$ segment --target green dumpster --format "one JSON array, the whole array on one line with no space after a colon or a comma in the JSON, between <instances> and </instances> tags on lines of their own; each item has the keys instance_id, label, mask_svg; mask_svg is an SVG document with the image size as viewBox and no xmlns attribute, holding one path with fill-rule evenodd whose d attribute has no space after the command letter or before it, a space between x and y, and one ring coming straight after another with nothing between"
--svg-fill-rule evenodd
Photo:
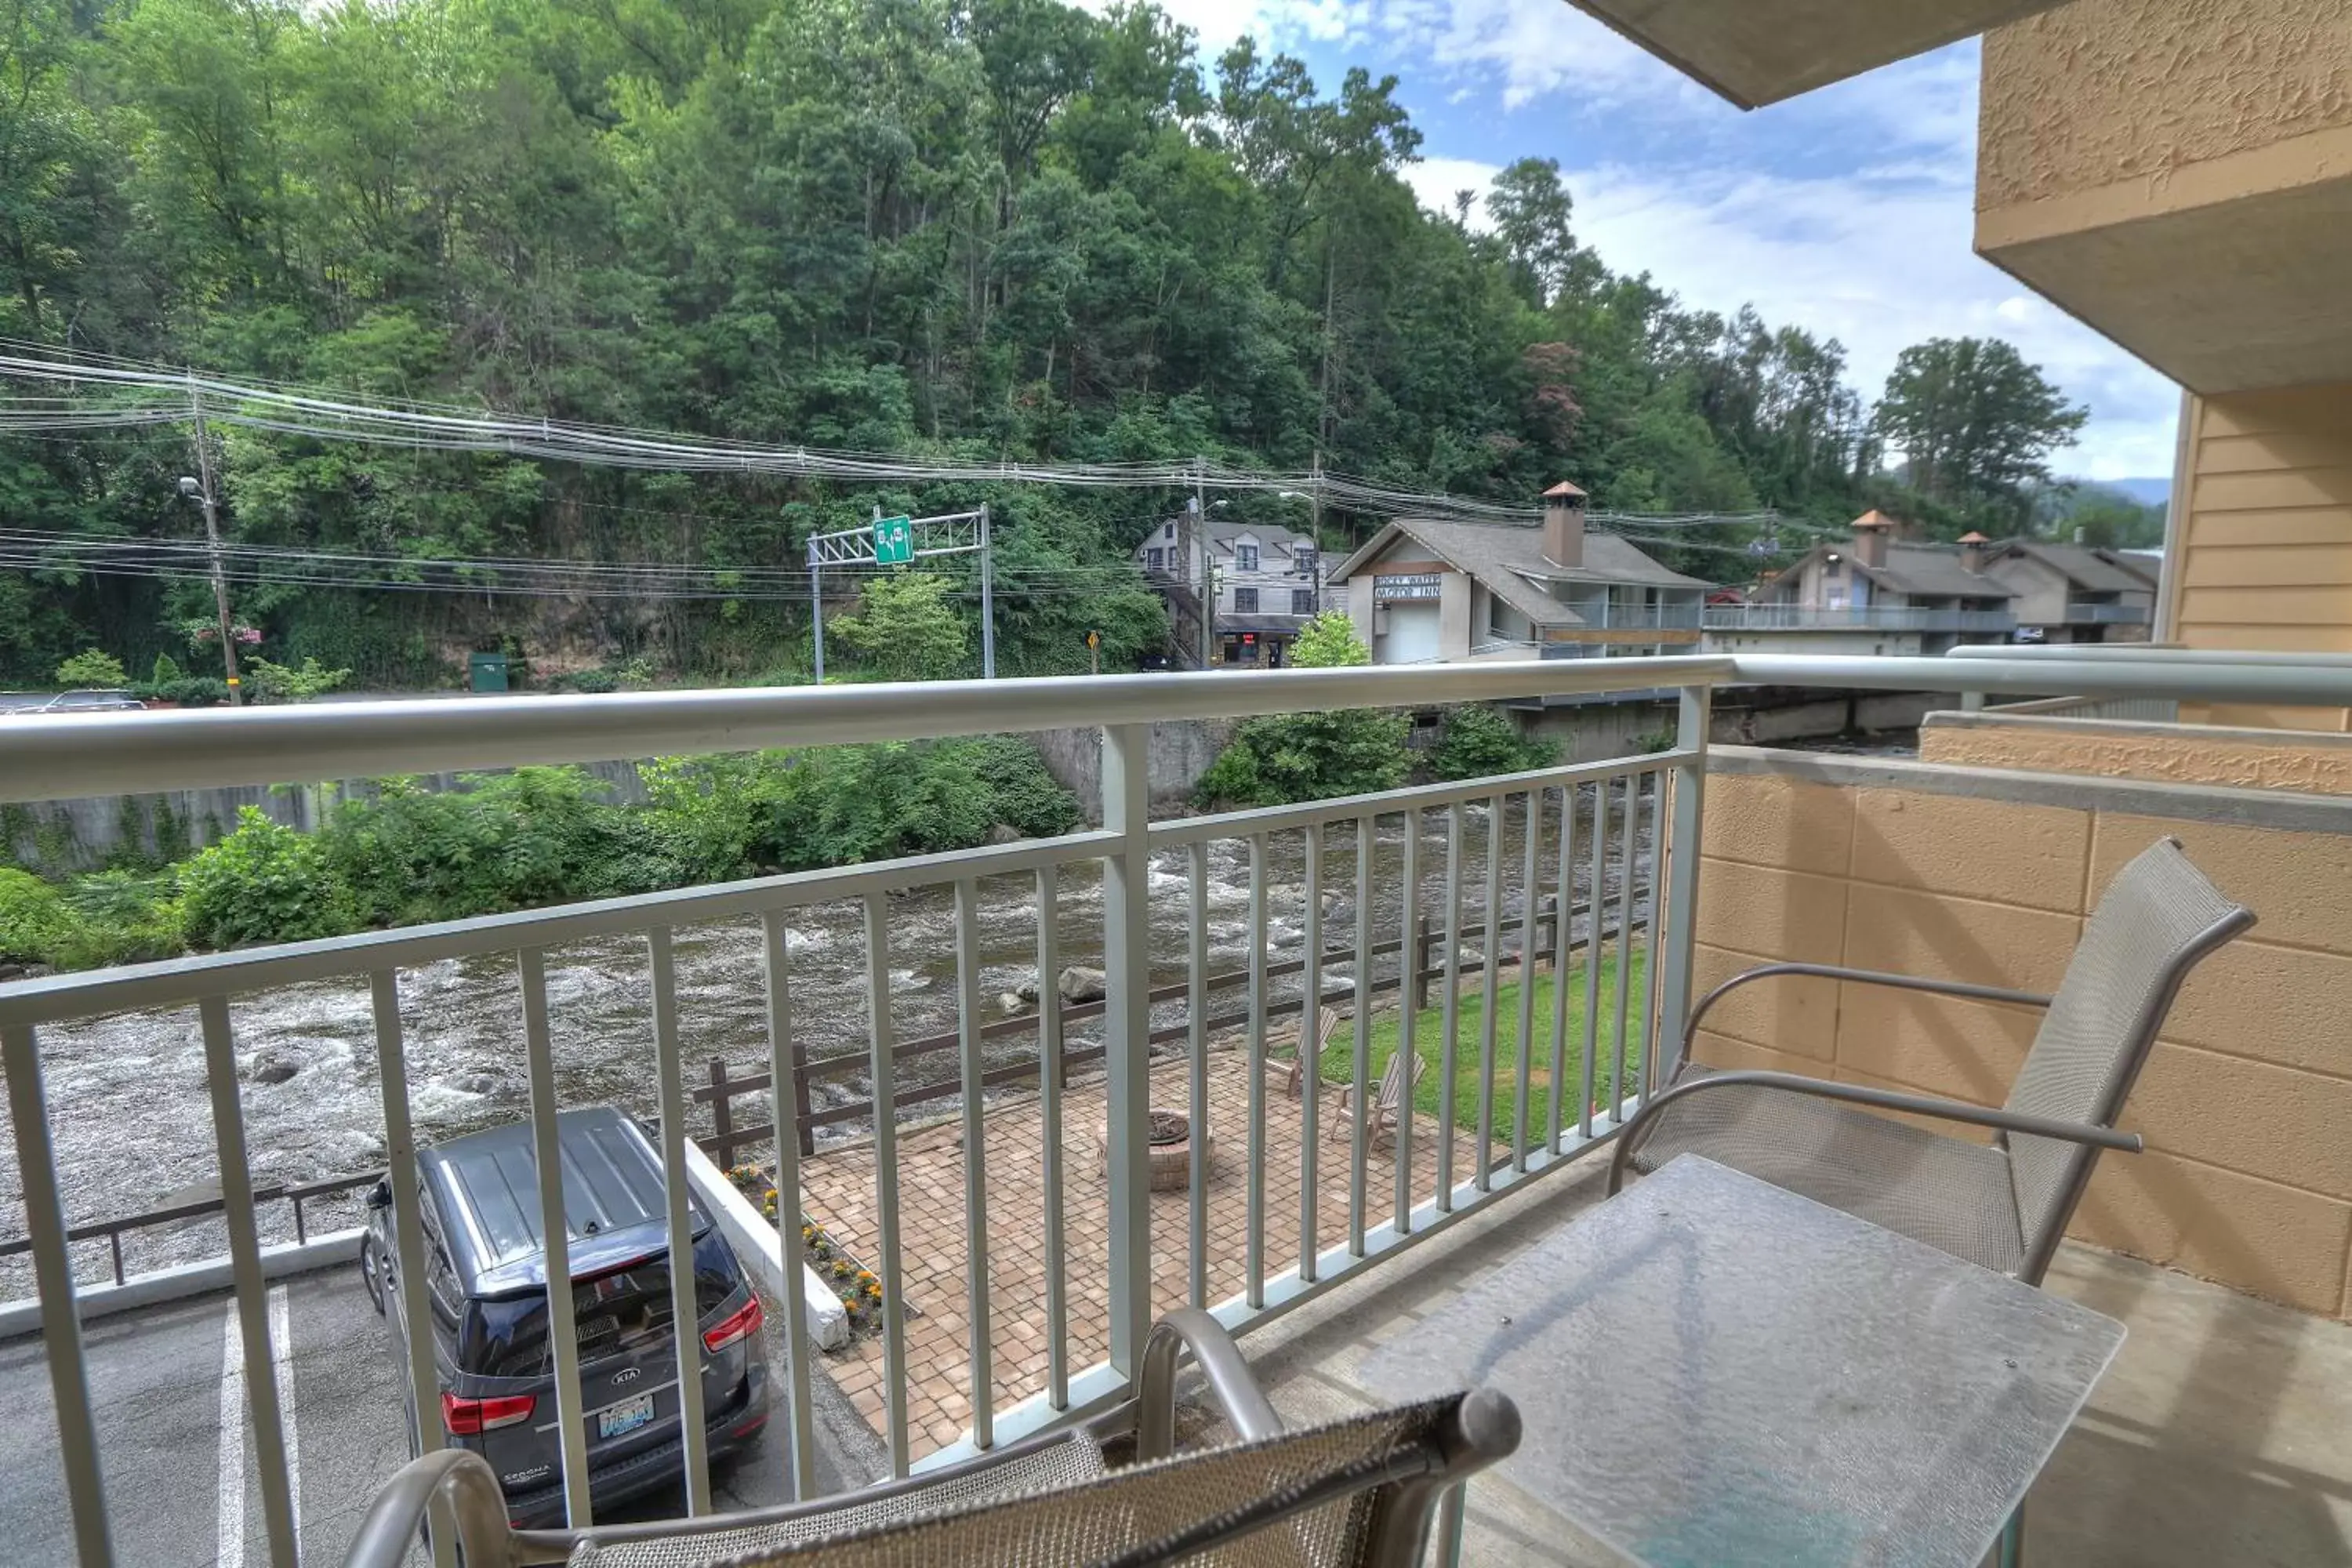
<instances>
[{"instance_id":1,"label":"green dumpster","mask_svg":"<svg viewBox=\"0 0 2352 1568\"><path fill-rule=\"evenodd\" d=\"M476 692L503 692L509 689L509 657L502 652L476 652L469 655L468 664L470 689Z\"/></svg>"}]
</instances>

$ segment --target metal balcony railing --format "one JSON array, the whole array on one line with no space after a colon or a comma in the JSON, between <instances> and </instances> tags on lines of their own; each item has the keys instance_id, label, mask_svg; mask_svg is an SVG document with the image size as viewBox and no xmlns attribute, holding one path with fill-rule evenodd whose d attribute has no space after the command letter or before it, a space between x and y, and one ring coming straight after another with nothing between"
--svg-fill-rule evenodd
<instances>
[{"instance_id":1,"label":"metal balcony railing","mask_svg":"<svg viewBox=\"0 0 2352 1568\"><path fill-rule=\"evenodd\" d=\"M1902 631L1929 633L2004 633L2014 629L2017 620L2011 611L1898 606L1822 607L1792 605L1709 605L1705 612L1705 626L1711 630L1811 630Z\"/></svg>"},{"instance_id":2,"label":"metal balcony railing","mask_svg":"<svg viewBox=\"0 0 2352 1568\"><path fill-rule=\"evenodd\" d=\"M335 984L364 994L397 1237L396 1289L409 1322L431 1321L416 1175L417 1106L402 977L452 961L512 966L550 1277L570 1272L556 1158L558 1091L547 956L586 940L639 943L672 1254L687 1248L690 1092L677 958L681 939L719 921L749 927L760 961L739 980L765 1031L770 1081L793 1081L802 1037L852 1012L874 1106L872 1262L882 1278L886 1445L896 1473L1080 1419L1129 1390L1154 1310L1150 1040L1178 1019L1192 1147L1206 1147L1210 1031L1233 1024L1244 1072L1240 1156L1224 1178L1244 1184L1234 1285L1212 1290L1212 1218L1206 1159L1187 1170L1181 1222L1158 1238L1183 1260L1180 1293L1238 1331L1391 1261L1510 1187L1561 1168L1602 1140L1672 1072L1691 995L1710 693L1718 682L1892 689L1948 689L1957 671L1942 659L1685 657L1268 672L1244 682L1206 674L347 705L60 719L14 731L0 753L0 804L132 792L1089 726L1101 729L1101 828L1000 846L0 984L0 1047L68 1513L83 1568L116 1561L77 1297L102 1282L107 1260L68 1226L47 1074L77 1020L170 1009L194 1016L244 1366L275 1364L239 1047L239 1016L257 994ZM1282 807L1152 821L1145 759L1153 721L1604 694L1664 688L1679 694L1675 744L1661 752ZM911 1431L898 1136L905 899L928 889L945 906L962 1132L959 1168L971 1258L991 1260L988 1194L1007 1188L1040 1195L1045 1258L1033 1322L1052 1356L1037 1385L1000 1378L991 1268L971 1268L959 1316L971 1414L961 1441L919 1458ZM1026 900L1041 984L1078 943L1100 947L1104 1247L1072 1246L1060 1072L1040 1074L1038 1167L993 1164L981 1092L988 1072L978 913L982 888ZM1374 1000L1399 984L1427 987L1441 1021L1402 1012L1378 1026L1430 1062L1442 1115L1424 1117L1407 1096L1382 1169L1360 1115L1333 1142L1316 1091L1279 1101L1266 1070L1285 1003L1317 996L1349 1010L1338 1049L1356 1107L1370 1098ZM1981 659L1964 672L1977 690L2340 704L2342 671L2275 666ZM1583 973L1581 1031L1571 1031L1565 983L1536 1017L1537 985L1518 987L1516 1050L1496 1048L1503 929L1515 887L1521 911L1558 900L1590 912L1538 929L1555 974ZM296 1563L289 1445L271 1377L249 1380L247 1417L270 1563ZM787 921L823 906L842 910L859 1007L819 1013L802 994ZM588 1518L580 1369L569 1292L549 1300L565 1494L574 1521ZM810 1345L802 1312L784 1311L782 1430L794 1496L814 1488ZM1269 1241L1268 1124L1296 1117L1299 1166L1295 1252ZM709 1507L695 1342L680 1334L681 1466L690 1508ZM779 1238L788 1279L799 1278L803 1156L790 1135L774 1142ZM415 1335L401 1392L426 1448L443 1428L429 1336ZM1275 854L1298 868L1281 894L1300 917L1297 992L1277 986ZM1070 1326L1076 1302L1100 1300L1107 1320L1099 1361L1083 1361ZM1213 1017L1209 990L1238 949L1246 976L1234 1018ZM1046 1006L1031 1021L1041 1065L1065 1058L1064 1009ZM1443 950L1434 980L1399 974L1401 954L1434 929ZM1457 1057L1466 973L1476 973L1483 1049ZM1242 872L1237 900L1213 926L1213 858ZM1484 936L1466 952L1474 887ZM1366 956L1331 973L1334 948Z\"/></svg>"},{"instance_id":3,"label":"metal balcony railing","mask_svg":"<svg viewBox=\"0 0 2352 1568\"><path fill-rule=\"evenodd\" d=\"M2065 606L2064 618L2068 624L2147 625L2153 621L2153 610L2147 605L2095 602L2071 602Z\"/></svg>"}]
</instances>

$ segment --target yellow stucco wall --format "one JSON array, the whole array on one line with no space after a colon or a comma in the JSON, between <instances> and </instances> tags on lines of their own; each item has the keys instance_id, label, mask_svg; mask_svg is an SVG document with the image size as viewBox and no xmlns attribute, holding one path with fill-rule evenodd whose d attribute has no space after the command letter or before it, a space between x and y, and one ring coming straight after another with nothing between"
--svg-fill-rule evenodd
<instances>
[{"instance_id":1,"label":"yellow stucco wall","mask_svg":"<svg viewBox=\"0 0 2352 1568\"><path fill-rule=\"evenodd\" d=\"M2161 185L2192 164L2244 154L2297 138L2352 127L2352 24L2336 0L2076 0L2051 11L1994 29L1985 37L1979 207L2042 201L2129 181Z\"/></svg>"},{"instance_id":2,"label":"yellow stucco wall","mask_svg":"<svg viewBox=\"0 0 2352 1568\"><path fill-rule=\"evenodd\" d=\"M1987 715L1952 723L1950 716L1932 715L1919 731L1919 760L1957 765L2352 795L2352 739L2314 736L2305 731L2163 726L2053 719L1997 721Z\"/></svg>"},{"instance_id":3,"label":"yellow stucco wall","mask_svg":"<svg viewBox=\"0 0 2352 1568\"><path fill-rule=\"evenodd\" d=\"M2172 636L2189 647L2352 653L2352 383L2190 399L2181 510L2173 543ZM2307 729L2352 730L2352 710L2183 709L2182 718L2217 723Z\"/></svg>"},{"instance_id":4,"label":"yellow stucco wall","mask_svg":"<svg viewBox=\"0 0 2352 1568\"><path fill-rule=\"evenodd\" d=\"M2323 1315L2352 1317L2352 812L2345 832L2288 831L2100 808L2095 796L2146 806L2163 786L2074 784L2092 803L2073 807L1973 795L1717 770L1707 784L1696 980L1702 991L1741 969L1780 959L1826 962L2047 991L2059 982L2089 907L2118 867L2158 836L2172 834L2222 888L2257 910L2262 924L2200 966L2180 996L2124 1118L2148 1141L2145 1153L2105 1156L2074 1226L2077 1237ZM1751 985L1712 1013L1695 1054L1716 1067L1769 1068L1998 1104L2021 1066L2039 1019L2036 1012L1801 977Z\"/></svg>"}]
</instances>

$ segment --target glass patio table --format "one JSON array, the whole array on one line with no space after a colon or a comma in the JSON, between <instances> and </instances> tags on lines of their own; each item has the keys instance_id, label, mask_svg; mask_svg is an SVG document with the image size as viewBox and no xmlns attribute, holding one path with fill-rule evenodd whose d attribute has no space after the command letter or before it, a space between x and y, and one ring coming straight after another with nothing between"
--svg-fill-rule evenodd
<instances>
[{"instance_id":1,"label":"glass patio table","mask_svg":"<svg viewBox=\"0 0 2352 1568\"><path fill-rule=\"evenodd\" d=\"M2124 1328L2109 1318L1693 1154L1687 1155L1552 1234L1373 1352L1360 1375L1378 1396L1402 1399L1459 1388L1496 1388L1519 1405L1525 1438L1498 1471L1521 1491L1642 1568L1975 1568L1992 1548L2122 1342Z\"/></svg>"}]
</instances>

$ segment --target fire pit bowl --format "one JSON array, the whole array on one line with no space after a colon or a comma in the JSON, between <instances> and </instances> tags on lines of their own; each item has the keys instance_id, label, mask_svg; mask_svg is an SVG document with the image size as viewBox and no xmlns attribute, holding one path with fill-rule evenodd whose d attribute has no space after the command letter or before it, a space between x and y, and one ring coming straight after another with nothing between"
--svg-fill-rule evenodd
<instances>
[{"instance_id":1,"label":"fire pit bowl","mask_svg":"<svg viewBox=\"0 0 2352 1568\"><path fill-rule=\"evenodd\" d=\"M1155 1108L1148 1111L1150 1190L1156 1191L1181 1190L1190 1184L1192 1153L1190 1121L1185 1113ZM1109 1144L1108 1119L1096 1128L1096 1144L1098 1161L1108 1170ZM1214 1140L1207 1139L1202 1153L1210 1173L1214 1174Z\"/></svg>"}]
</instances>

